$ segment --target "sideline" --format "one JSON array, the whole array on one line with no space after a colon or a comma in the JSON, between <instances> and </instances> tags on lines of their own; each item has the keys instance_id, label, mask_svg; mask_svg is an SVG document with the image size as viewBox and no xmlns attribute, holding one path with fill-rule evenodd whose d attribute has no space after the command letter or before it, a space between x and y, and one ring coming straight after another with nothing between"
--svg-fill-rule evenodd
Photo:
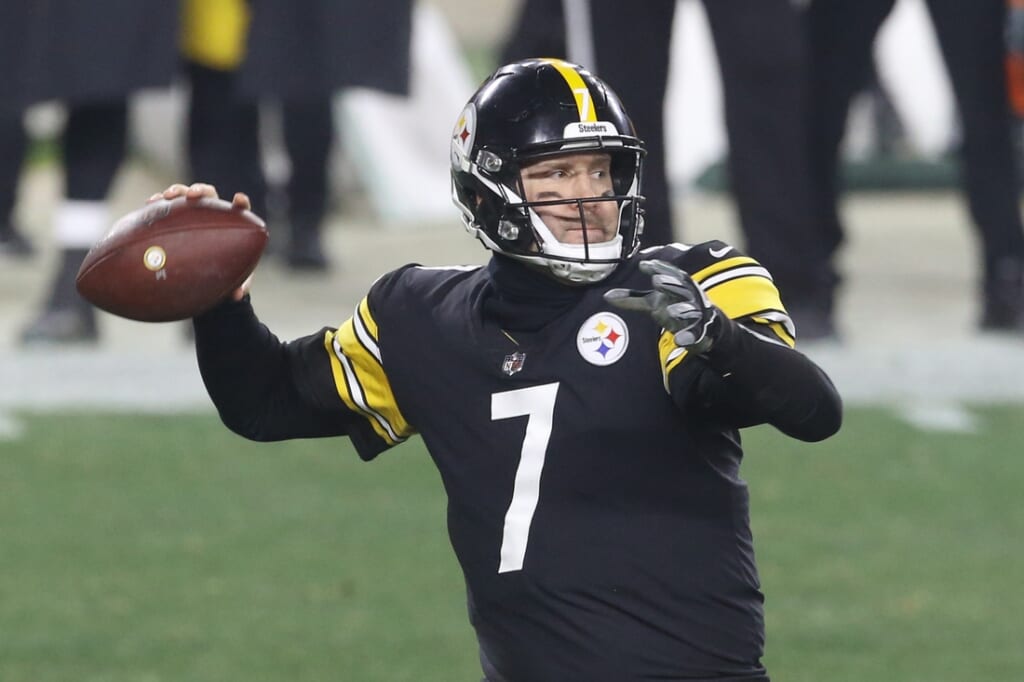
<instances>
[{"instance_id":1,"label":"sideline","mask_svg":"<svg viewBox=\"0 0 1024 682\"><path fill-rule=\"evenodd\" d=\"M71 410L90 410L157 413L213 412L200 377L192 349L184 347L155 353L112 351L108 349L73 349L0 352L0 414L18 410L46 413ZM979 336L973 339L923 346L908 343L884 348L876 347L808 344L804 351L830 374L847 405L887 405L906 408L916 404L1009 403L1024 402L1024 345L1019 340L997 336Z\"/></svg>"}]
</instances>

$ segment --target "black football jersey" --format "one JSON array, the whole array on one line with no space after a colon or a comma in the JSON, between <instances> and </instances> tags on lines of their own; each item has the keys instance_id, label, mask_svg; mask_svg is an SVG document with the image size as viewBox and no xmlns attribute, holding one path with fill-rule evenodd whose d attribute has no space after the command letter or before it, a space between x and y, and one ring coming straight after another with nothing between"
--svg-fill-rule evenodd
<instances>
[{"instance_id":1,"label":"black football jersey","mask_svg":"<svg viewBox=\"0 0 1024 682\"><path fill-rule=\"evenodd\" d=\"M720 241L694 246L674 245L647 251L623 264L607 281L581 289L578 305L537 331L522 335L503 328L482 313L481 301L490 286L486 267L405 267L379 278L348 321L324 334L322 348L330 357L331 376L319 382L322 404L339 401L363 418L347 429L362 458L369 459L418 432L437 466L447 492L449 536L466 578L471 620L478 634L484 666L497 681L692 679L728 677L760 679L763 644L762 601L749 526L747 489L739 474L741 451L737 430L707 421L672 394L672 383L694 363L646 313L617 310L601 297L610 287L649 288L651 279L636 268L641 257L667 260L690 272L724 313L743 322L770 343L793 344L793 330L769 274L755 261Z\"/></svg>"}]
</instances>

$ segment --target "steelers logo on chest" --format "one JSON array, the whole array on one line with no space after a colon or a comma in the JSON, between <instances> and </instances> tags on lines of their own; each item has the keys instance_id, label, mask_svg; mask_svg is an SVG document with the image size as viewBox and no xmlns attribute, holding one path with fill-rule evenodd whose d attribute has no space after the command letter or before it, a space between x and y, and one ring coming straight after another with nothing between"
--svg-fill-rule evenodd
<instances>
[{"instance_id":1,"label":"steelers logo on chest","mask_svg":"<svg viewBox=\"0 0 1024 682\"><path fill-rule=\"evenodd\" d=\"M629 333L625 323L618 315L608 312L599 312L586 320L581 326L577 334L577 347L580 354L587 362L597 366L607 366L613 364L623 357L627 349L629 340Z\"/></svg>"}]
</instances>

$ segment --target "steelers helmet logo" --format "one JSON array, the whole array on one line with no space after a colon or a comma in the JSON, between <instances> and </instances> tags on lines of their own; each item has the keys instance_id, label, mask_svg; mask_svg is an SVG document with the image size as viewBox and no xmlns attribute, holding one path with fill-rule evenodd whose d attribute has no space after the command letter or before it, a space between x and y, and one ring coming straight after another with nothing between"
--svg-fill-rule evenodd
<instances>
[{"instance_id":1,"label":"steelers helmet logo","mask_svg":"<svg viewBox=\"0 0 1024 682\"><path fill-rule=\"evenodd\" d=\"M474 104L470 103L464 109L456 123L451 140L451 160L453 167L468 170L470 163L470 156L475 138L476 126L476 109Z\"/></svg>"},{"instance_id":2,"label":"steelers helmet logo","mask_svg":"<svg viewBox=\"0 0 1024 682\"><path fill-rule=\"evenodd\" d=\"M613 364L623 357L628 346L629 334L625 323L618 315L608 312L600 312L587 319L580 328L577 335L577 346L580 354L589 363L599 366L607 366Z\"/></svg>"}]
</instances>

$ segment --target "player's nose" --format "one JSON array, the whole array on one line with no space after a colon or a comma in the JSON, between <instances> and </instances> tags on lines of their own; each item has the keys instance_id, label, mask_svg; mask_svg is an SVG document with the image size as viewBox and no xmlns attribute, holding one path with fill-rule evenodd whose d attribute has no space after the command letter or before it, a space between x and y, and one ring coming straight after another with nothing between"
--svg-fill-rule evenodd
<instances>
[{"instance_id":1,"label":"player's nose","mask_svg":"<svg viewBox=\"0 0 1024 682\"><path fill-rule=\"evenodd\" d=\"M573 189L576 197L587 198L602 196L607 190L606 184L588 174L581 173L574 176L574 184Z\"/></svg>"}]
</instances>

